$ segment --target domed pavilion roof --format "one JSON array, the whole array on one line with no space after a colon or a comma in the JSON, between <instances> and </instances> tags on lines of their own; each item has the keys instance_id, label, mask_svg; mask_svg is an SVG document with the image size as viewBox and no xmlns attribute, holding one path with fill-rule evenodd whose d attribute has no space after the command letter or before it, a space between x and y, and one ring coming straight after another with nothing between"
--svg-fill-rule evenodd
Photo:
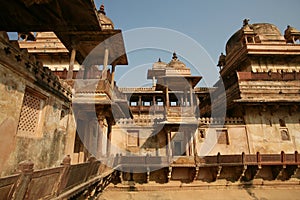
<instances>
[{"instance_id":1,"label":"domed pavilion roof","mask_svg":"<svg viewBox=\"0 0 300 200\"><path fill-rule=\"evenodd\" d=\"M101 28L104 29L114 29L114 25L112 21L109 17L107 17L104 9L104 5L101 5L100 8L99 12L98 10L98 15L100 19Z\"/></svg>"},{"instance_id":2,"label":"domed pavilion roof","mask_svg":"<svg viewBox=\"0 0 300 200\"><path fill-rule=\"evenodd\" d=\"M276 42L284 42L284 38L280 31L275 25L267 23L262 23L250 24L246 23L242 28L232 35L226 44L226 53L227 55L234 50L236 50L243 46L242 42L245 32L251 32L251 34L255 35L255 39L260 42L257 43Z\"/></svg>"},{"instance_id":3,"label":"domed pavilion roof","mask_svg":"<svg viewBox=\"0 0 300 200\"><path fill-rule=\"evenodd\" d=\"M167 65L167 63L161 61L160 57L158 61L154 63L152 67L154 68L152 69L165 69Z\"/></svg>"},{"instance_id":4,"label":"domed pavilion roof","mask_svg":"<svg viewBox=\"0 0 300 200\"><path fill-rule=\"evenodd\" d=\"M167 67L177 69L185 69L187 68L185 64L181 61L179 60L175 52L173 54L172 60L168 63Z\"/></svg>"}]
</instances>

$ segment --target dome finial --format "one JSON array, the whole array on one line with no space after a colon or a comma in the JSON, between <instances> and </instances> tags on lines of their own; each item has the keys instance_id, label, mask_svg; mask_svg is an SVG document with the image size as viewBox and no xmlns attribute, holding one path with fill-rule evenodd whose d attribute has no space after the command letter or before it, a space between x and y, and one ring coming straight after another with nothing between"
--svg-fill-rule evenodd
<instances>
[{"instance_id":1,"label":"dome finial","mask_svg":"<svg viewBox=\"0 0 300 200\"><path fill-rule=\"evenodd\" d=\"M226 57L223 53L223 51L219 57L219 60L217 65L220 69L221 71L222 67L224 67L226 64Z\"/></svg>"},{"instance_id":2,"label":"dome finial","mask_svg":"<svg viewBox=\"0 0 300 200\"><path fill-rule=\"evenodd\" d=\"M105 15L106 15L104 7L104 4L101 4L99 12Z\"/></svg>"},{"instance_id":3,"label":"dome finial","mask_svg":"<svg viewBox=\"0 0 300 200\"><path fill-rule=\"evenodd\" d=\"M177 60L178 57L177 56L175 51L174 51L172 59L175 60Z\"/></svg>"},{"instance_id":4,"label":"dome finial","mask_svg":"<svg viewBox=\"0 0 300 200\"><path fill-rule=\"evenodd\" d=\"M245 26L249 24L250 19L245 18L243 21L243 26Z\"/></svg>"}]
</instances>

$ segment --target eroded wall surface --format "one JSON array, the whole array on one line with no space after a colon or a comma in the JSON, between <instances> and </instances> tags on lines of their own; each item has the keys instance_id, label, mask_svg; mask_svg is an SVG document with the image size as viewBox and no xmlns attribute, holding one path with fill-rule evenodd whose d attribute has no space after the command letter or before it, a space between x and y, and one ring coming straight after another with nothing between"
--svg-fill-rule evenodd
<instances>
[{"instance_id":1,"label":"eroded wall surface","mask_svg":"<svg viewBox=\"0 0 300 200\"><path fill-rule=\"evenodd\" d=\"M276 108L264 110L259 107L252 107L251 109L247 109L246 112L245 119L247 130L249 137L249 142L251 153L261 152L262 153L270 153L279 154L282 150L286 153L293 153L298 150L300 139L300 126L299 122L300 116L298 112L290 112L290 110L284 107L280 107L276 110Z\"/></svg>"},{"instance_id":2,"label":"eroded wall surface","mask_svg":"<svg viewBox=\"0 0 300 200\"><path fill-rule=\"evenodd\" d=\"M22 65L22 60L17 63L14 59L7 63L9 56L3 55L4 52L1 52L1 57L6 59L0 63L0 131L0 164L0 172L1 176L10 174L17 171L17 167L19 162L30 159L35 165L35 169L47 168L49 167L58 166L65 155L72 153L74 145L75 129L75 123L69 102L55 94L60 93L54 89L50 90L45 90L43 83L34 78L34 73L28 71Z\"/></svg>"}]
</instances>

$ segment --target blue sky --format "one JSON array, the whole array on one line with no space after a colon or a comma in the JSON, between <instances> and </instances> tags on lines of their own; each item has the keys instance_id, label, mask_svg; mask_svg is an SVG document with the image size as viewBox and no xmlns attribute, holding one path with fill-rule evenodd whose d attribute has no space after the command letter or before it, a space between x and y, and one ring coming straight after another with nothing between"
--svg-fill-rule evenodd
<instances>
[{"instance_id":1,"label":"blue sky","mask_svg":"<svg viewBox=\"0 0 300 200\"><path fill-rule=\"evenodd\" d=\"M214 71L215 65L221 52L225 52L225 44L232 34L241 28L243 19L247 18L250 19L250 23L259 23L264 22L274 24L283 32L288 24L300 30L300 11L299 13L300 4L300 0L288 0L284 1L274 0L254 0L250 1L232 0L223 1L219 0L202 1L198 0L177 1L177 0L151 0L146 1L136 0L131 0L127 1L121 0L94 0L98 9L102 2L105 6L106 15L112 19L117 29L122 29L123 33L136 28L151 27L159 27L174 30L184 34L194 40L201 45L211 59L211 63L196 63L196 67L205 64L204 70ZM120 66L117 70L117 81L128 70L133 69L137 66L143 65L145 70L160 57L166 62L169 62L171 58L171 52L179 50L170 48L168 52L146 50L138 52L128 52L129 66L124 69ZM142 82L137 81L137 77L135 75L135 81L130 82L131 78L127 77L127 81L121 83L122 85L127 84L127 86L141 86ZM138 78L144 81L146 77L146 70L144 74L140 74ZM127 41L125 36L125 42L126 46L133 40ZM176 52L181 56L186 57L180 52ZM175 41L180 45L181 41ZM139 69L140 72L144 71Z\"/></svg>"}]
</instances>

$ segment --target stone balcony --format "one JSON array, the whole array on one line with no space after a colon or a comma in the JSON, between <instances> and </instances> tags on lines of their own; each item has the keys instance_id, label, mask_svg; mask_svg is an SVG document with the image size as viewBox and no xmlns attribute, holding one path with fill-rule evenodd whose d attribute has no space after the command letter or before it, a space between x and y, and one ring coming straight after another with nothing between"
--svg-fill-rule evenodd
<instances>
[{"instance_id":1,"label":"stone balcony","mask_svg":"<svg viewBox=\"0 0 300 200\"><path fill-rule=\"evenodd\" d=\"M171 166L174 167L195 167L196 165L196 161L194 156L174 156L172 159Z\"/></svg>"},{"instance_id":2,"label":"stone balcony","mask_svg":"<svg viewBox=\"0 0 300 200\"><path fill-rule=\"evenodd\" d=\"M62 80L73 88L73 94L74 96L73 101L77 101L81 102L83 101L87 103L95 103L100 102L106 100L106 101L125 100L125 98L120 91L119 92L117 88L112 89L112 87L110 81L106 79L105 80L97 79L72 79L68 80Z\"/></svg>"},{"instance_id":3,"label":"stone balcony","mask_svg":"<svg viewBox=\"0 0 300 200\"><path fill-rule=\"evenodd\" d=\"M195 107L183 107L179 106L173 107L172 106L167 109L167 115L170 116L182 116L180 117L188 116L186 117L194 116Z\"/></svg>"},{"instance_id":4,"label":"stone balcony","mask_svg":"<svg viewBox=\"0 0 300 200\"><path fill-rule=\"evenodd\" d=\"M134 113L141 112L149 112L147 113L151 112L149 113L160 112L164 112L165 110L164 106L161 106L154 105L150 106L130 106L130 110Z\"/></svg>"},{"instance_id":5,"label":"stone balcony","mask_svg":"<svg viewBox=\"0 0 300 200\"><path fill-rule=\"evenodd\" d=\"M92 111L95 109L99 111L105 107L110 108L110 112L114 112L113 113L115 119L124 118L132 118L132 114L128 108L127 100L123 94L119 91L117 87L112 88L110 81L106 79L67 79L62 81L66 84L71 85L73 96L72 101L73 105L76 104L82 107L77 108L80 109Z\"/></svg>"},{"instance_id":6,"label":"stone balcony","mask_svg":"<svg viewBox=\"0 0 300 200\"><path fill-rule=\"evenodd\" d=\"M182 107L178 106L174 107L172 106L167 108L166 119L167 117L168 122L183 122L196 121L196 117L195 112L196 107Z\"/></svg>"},{"instance_id":7,"label":"stone balcony","mask_svg":"<svg viewBox=\"0 0 300 200\"><path fill-rule=\"evenodd\" d=\"M73 79L69 80L64 80L64 82L71 86L73 89L73 102L80 103L100 103L104 101L110 102L110 101L114 99L113 92L111 85L108 80L90 79Z\"/></svg>"}]
</instances>

